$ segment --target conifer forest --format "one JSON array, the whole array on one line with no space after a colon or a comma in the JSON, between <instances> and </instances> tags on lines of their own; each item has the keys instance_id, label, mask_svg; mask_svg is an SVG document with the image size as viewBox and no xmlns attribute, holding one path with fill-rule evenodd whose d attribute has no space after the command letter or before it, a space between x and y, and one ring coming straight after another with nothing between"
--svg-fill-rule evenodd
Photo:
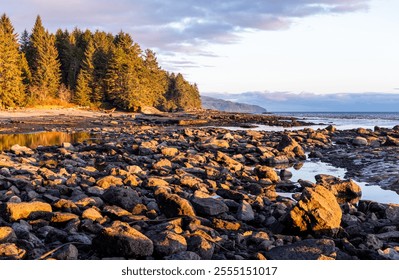
<instances>
[{"instance_id":1,"label":"conifer forest","mask_svg":"<svg viewBox=\"0 0 399 280\"><path fill-rule=\"evenodd\" d=\"M0 20L0 109L14 108L39 105L71 103L84 107L94 107L109 106L128 111L137 111L144 106L151 106L163 111L176 111L197 109L201 107L200 95L197 85L189 83L180 73L176 74L163 70L158 63L155 52L148 49L143 51L130 34L121 31L116 35L97 30L95 31L75 29L71 31L58 29L55 34L49 32L43 25L41 17L37 17L31 32L25 31L19 36L16 32L9 17L4 13Z\"/></svg>"}]
</instances>

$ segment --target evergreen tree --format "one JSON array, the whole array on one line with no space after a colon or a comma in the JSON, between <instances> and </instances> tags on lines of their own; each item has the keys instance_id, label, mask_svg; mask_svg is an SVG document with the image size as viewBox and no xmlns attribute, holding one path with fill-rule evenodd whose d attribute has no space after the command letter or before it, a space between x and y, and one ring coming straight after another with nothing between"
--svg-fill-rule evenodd
<instances>
[{"instance_id":1,"label":"evergreen tree","mask_svg":"<svg viewBox=\"0 0 399 280\"><path fill-rule=\"evenodd\" d=\"M38 16L33 29L31 37L32 53L32 57L27 60L31 62L32 80L32 85L37 87L40 95L41 93L40 99L45 99L48 97L56 97L56 95L60 86L60 63L58 59L58 52L55 46L55 36L44 29L40 16Z\"/></svg>"},{"instance_id":2,"label":"evergreen tree","mask_svg":"<svg viewBox=\"0 0 399 280\"><path fill-rule=\"evenodd\" d=\"M93 85L94 77L94 65L93 61L95 50L94 46L91 40L90 40L87 45L85 52L83 63L82 67L78 76L76 89L74 99L75 103L82 106L86 106L90 105L90 101L94 91L94 83Z\"/></svg>"},{"instance_id":3,"label":"evergreen tree","mask_svg":"<svg viewBox=\"0 0 399 280\"><path fill-rule=\"evenodd\" d=\"M169 88L167 95L168 105L168 109L173 111L178 110L191 110L201 108L201 103L200 96L198 88L196 84L192 85L184 79L182 74L178 73L177 75L172 74L170 77L170 81Z\"/></svg>"},{"instance_id":4,"label":"evergreen tree","mask_svg":"<svg viewBox=\"0 0 399 280\"><path fill-rule=\"evenodd\" d=\"M110 62L111 58L111 50L114 45L114 35L103 32L96 31L93 36L93 42L95 49L93 60L94 68L94 83L93 93L90 98L92 103L99 103L105 101L107 93L106 90L106 77Z\"/></svg>"},{"instance_id":5,"label":"evergreen tree","mask_svg":"<svg viewBox=\"0 0 399 280\"><path fill-rule=\"evenodd\" d=\"M19 52L19 47L16 34L9 18L4 13L0 19L0 108L4 108L17 106L21 106L23 103L25 98L24 87L22 80L21 61L21 55Z\"/></svg>"},{"instance_id":6,"label":"evergreen tree","mask_svg":"<svg viewBox=\"0 0 399 280\"><path fill-rule=\"evenodd\" d=\"M143 65L143 61L139 56L141 52L139 46L135 44L129 34L121 32L115 37L115 45L112 49L112 54L106 79L108 98L114 105L127 110L138 110L142 104L141 100L143 96L140 90L139 71Z\"/></svg>"}]
</instances>

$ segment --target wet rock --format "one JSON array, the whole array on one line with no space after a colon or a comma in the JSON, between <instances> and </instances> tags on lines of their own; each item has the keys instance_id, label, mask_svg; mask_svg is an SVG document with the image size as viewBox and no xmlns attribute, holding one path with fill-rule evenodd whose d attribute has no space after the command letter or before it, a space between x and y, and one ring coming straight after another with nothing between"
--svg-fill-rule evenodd
<instances>
[{"instance_id":1,"label":"wet rock","mask_svg":"<svg viewBox=\"0 0 399 280\"><path fill-rule=\"evenodd\" d=\"M242 202L239 207L237 213L237 218L242 221L251 221L255 219L255 215L251 205L246 201L242 201Z\"/></svg>"},{"instance_id":2,"label":"wet rock","mask_svg":"<svg viewBox=\"0 0 399 280\"><path fill-rule=\"evenodd\" d=\"M181 252L183 252L187 250L187 244L186 239L182 236L173 232L169 231L165 231L155 236L152 240L154 244L154 252L159 255L162 256L167 256Z\"/></svg>"},{"instance_id":3,"label":"wet rock","mask_svg":"<svg viewBox=\"0 0 399 280\"><path fill-rule=\"evenodd\" d=\"M102 196L102 199L106 202L110 204L119 206L123 208L128 211L131 211L134 207L136 205L140 203L141 203L141 199L136 191L130 188L118 187L111 187L105 191Z\"/></svg>"},{"instance_id":4,"label":"wet rock","mask_svg":"<svg viewBox=\"0 0 399 280\"><path fill-rule=\"evenodd\" d=\"M111 227L104 228L100 234L93 239L93 246L101 255L111 257L124 257L129 258L149 256L153 254L154 249L153 242L147 237L135 229L131 227L126 223L115 221Z\"/></svg>"},{"instance_id":5,"label":"wet rock","mask_svg":"<svg viewBox=\"0 0 399 280\"><path fill-rule=\"evenodd\" d=\"M167 217L188 216L196 216L193 208L189 201L175 194L169 194L166 190L162 189L157 192L156 197L160 209L162 213L164 213Z\"/></svg>"},{"instance_id":6,"label":"wet rock","mask_svg":"<svg viewBox=\"0 0 399 280\"><path fill-rule=\"evenodd\" d=\"M279 174L281 179L289 179L293 176L292 172L286 169L282 169L284 170L281 170Z\"/></svg>"},{"instance_id":7,"label":"wet rock","mask_svg":"<svg viewBox=\"0 0 399 280\"><path fill-rule=\"evenodd\" d=\"M326 259L335 259L336 255L336 250L335 245L333 240L325 239L308 239L299 241L289 245L280 246L272 248L271 250L265 253L265 255L268 259L275 260L313 260Z\"/></svg>"},{"instance_id":8,"label":"wet rock","mask_svg":"<svg viewBox=\"0 0 399 280\"><path fill-rule=\"evenodd\" d=\"M227 205L222 201L217 199L211 198L192 198L191 202L196 212L200 215L205 215L214 216L227 212L229 209Z\"/></svg>"},{"instance_id":9,"label":"wet rock","mask_svg":"<svg viewBox=\"0 0 399 280\"><path fill-rule=\"evenodd\" d=\"M13 203L6 203L6 209L7 215L10 221L16 221L21 219L25 219L29 218L32 214L39 212L52 212L52 208L50 204L37 201L33 202L29 202Z\"/></svg>"},{"instance_id":10,"label":"wet rock","mask_svg":"<svg viewBox=\"0 0 399 280\"><path fill-rule=\"evenodd\" d=\"M0 260L18 260L23 259L26 255L26 250L20 248L16 245L12 243L3 243L5 244L0 244Z\"/></svg>"},{"instance_id":11,"label":"wet rock","mask_svg":"<svg viewBox=\"0 0 399 280\"><path fill-rule=\"evenodd\" d=\"M17 237L14 231L11 227L0 227L0 244L3 243L12 243L16 241L17 239Z\"/></svg>"},{"instance_id":12,"label":"wet rock","mask_svg":"<svg viewBox=\"0 0 399 280\"><path fill-rule=\"evenodd\" d=\"M318 185L314 188L305 188L302 193L300 201L297 204L289 213L289 222L292 227L300 232L312 232L318 234L329 234L333 235L338 232L341 222L342 212L336 199L332 192L321 186Z\"/></svg>"}]
</instances>

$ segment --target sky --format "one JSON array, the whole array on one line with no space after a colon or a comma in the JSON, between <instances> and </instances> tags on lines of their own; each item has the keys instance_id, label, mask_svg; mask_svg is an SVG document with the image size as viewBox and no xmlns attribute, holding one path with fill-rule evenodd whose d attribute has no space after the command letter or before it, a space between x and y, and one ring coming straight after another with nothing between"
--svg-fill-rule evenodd
<instances>
[{"instance_id":1,"label":"sky","mask_svg":"<svg viewBox=\"0 0 399 280\"><path fill-rule=\"evenodd\" d=\"M131 33L135 41L145 48L150 48L156 51L161 65L165 70L183 73L189 81L197 83L202 94L213 96L224 94L251 94L292 97L299 94L305 102L306 97L333 94L338 98L349 94L378 93L399 94L399 16L399 0L217 0L76 0L62 1L40 0L0 0L0 12L5 13L10 17L17 32L32 29L36 16L40 14L46 28L53 32L58 28L69 29L76 27L102 30L115 33L121 30Z\"/></svg>"}]
</instances>

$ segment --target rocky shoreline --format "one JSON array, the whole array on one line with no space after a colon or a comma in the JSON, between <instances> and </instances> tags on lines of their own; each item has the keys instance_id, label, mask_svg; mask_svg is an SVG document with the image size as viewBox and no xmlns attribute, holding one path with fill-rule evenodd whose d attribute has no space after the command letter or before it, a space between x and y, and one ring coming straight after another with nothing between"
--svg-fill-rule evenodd
<instances>
[{"instance_id":1,"label":"rocky shoreline","mask_svg":"<svg viewBox=\"0 0 399 280\"><path fill-rule=\"evenodd\" d=\"M269 124L291 126L303 124L270 115L255 117L233 117L237 114L193 114L171 116L155 115L107 114L87 121L92 125L76 129L90 129L96 136L96 140L30 149L16 145L0 153L0 259L170 259L174 260L225 259L237 260L248 259L399 259L399 205L387 204L361 200L361 189L351 179L343 180L327 175L316 176L316 184L308 181L291 182L288 166L300 166L308 151L310 156L339 165L344 162L353 176L364 171L350 168L360 162L368 166L369 155L379 155L381 160L398 155L395 139L399 139L397 130L353 131L337 131L331 126L321 130L306 129L293 132L233 131L207 126L228 124L241 125L265 122ZM337 159L343 154L335 151L347 151L347 158ZM58 126L59 131L69 127ZM292 198L281 194L292 194Z\"/></svg>"}]
</instances>

